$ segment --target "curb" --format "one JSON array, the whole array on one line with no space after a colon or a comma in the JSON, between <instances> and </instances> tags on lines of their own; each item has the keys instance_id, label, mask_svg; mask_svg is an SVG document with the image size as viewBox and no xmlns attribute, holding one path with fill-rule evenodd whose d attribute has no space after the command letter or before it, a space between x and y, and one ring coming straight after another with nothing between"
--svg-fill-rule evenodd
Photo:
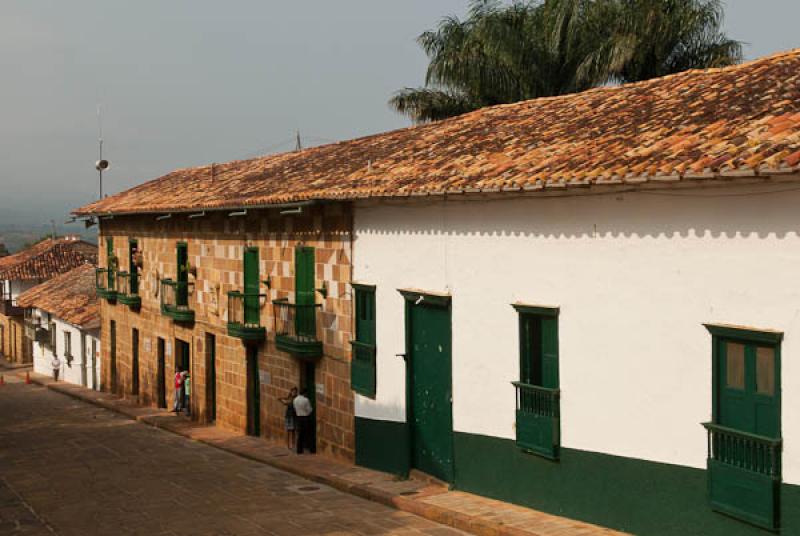
<instances>
[{"instance_id":1,"label":"curb","mask_svg":"<svg viewBox=\"0 0 800 536\"><path fill-rule=\"evenodd\" d=\"M356 484L343 479L313 472L290 462L277 459L261 457L205 439L193 437L181 430L166 426L154 420L155 415L137 415L104 400L87 397L73 389L65 388L60 384L49 383L37 377L31 377L31 382L53 391L113 412L154 428L166 431L252 461L264 464L357 497L415 515L437 523L480 536L547 536L553 532L545 533L520 529L489 521L460 512L421 502L413 498L397 495L365 485Z\"/></svg>"}]
</instances>

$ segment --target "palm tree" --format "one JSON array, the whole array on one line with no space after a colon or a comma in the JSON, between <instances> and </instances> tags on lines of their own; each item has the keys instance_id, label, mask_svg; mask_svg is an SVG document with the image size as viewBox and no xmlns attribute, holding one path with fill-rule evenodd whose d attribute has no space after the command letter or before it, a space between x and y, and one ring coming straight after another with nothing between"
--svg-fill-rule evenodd
<instances>
[{"instance_id":1,"label":"palm tree","mask_svg":"<svg viewBox=\"0 0 800 536\"><path fill-rule=\"evenodd\" d=\"M419 122L437 120L491 105L579 91L611 81L635 81L696 67L720 66L738 61L741 56L741 45L721 34L722 7L717 0L520 0L506 6L495 0L473 0L467 18L462 21L454 17L445 18L436 30L423 33L417 40L430 59L423 88L404 88L392 97L389 106Z\"/></svg>"},{"instance_id":2,"label":"palm tree","mask_svg":"<svg viewBox=\"0 0 800 536\"><path fill-rule=\"evenodd\" d=\"M606 65L610 80L621 82L633 82L667 75L689 69L727 66L742 61L742 43L728 38L721 29L724 12L722 4L719 0L615 0L598 2L596 16L599 20L616 21L610 36L596 53Z\"/></svg>"}]
</instances>

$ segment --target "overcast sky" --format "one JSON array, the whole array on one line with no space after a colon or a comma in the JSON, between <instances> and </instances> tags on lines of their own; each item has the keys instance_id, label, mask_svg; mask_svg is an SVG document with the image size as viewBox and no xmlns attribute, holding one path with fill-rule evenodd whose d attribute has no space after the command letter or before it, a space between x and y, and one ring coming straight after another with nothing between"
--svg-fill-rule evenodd
<instances>
[{"instance_id":1,"label":"overcast sky","mask_svg":"<svg viewBox=\"0 0 800 536\"><path fill-rule=\"evenodd\" d=\"M236 159L293 148L297 128L307 144L319 144L407 126L409 121L389 110L385 102L399 87L421 85L427 61L413 40L447 14L464 15L468 0L309 0L294 2L271 0L136 0L2 0L0 15L0 224L45 222L65 218L69 210L97 197L97 104L103 105L104 154L112 163L105 176L106 192L115 192L156 177L175 168ZM800 46L798 0L727 0L726 28L730 36L746 42L745 52L748 59Z\"/></svg>"}]
</instances>

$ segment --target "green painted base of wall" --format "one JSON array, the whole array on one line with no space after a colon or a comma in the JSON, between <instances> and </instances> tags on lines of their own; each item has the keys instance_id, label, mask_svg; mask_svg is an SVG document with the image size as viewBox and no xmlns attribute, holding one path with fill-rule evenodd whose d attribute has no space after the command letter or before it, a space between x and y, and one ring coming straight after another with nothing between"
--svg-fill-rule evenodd
<instances>
[{"instance_id":1,"label":"green painted base of wall","mask_svg":"<svg viewBox=\"0 0 800 536\"><path fill-rule=\"evenodd\" d=\"M409 474L410 463L410 449L408 427L404 422L398 422L368 419L355 417L355 454L356 464L365 467L405 477Z\"/></svg>"},{"instance_id":2,"label":"green painted base of wall","mask_svg":"<svg viewBox=\"0 0 800 536\"><path fill-rule=\"evenodd\" d=\"M531 507L535 509L640 535L709 536L765 535L769 532L712 511L708 503L706 470L697 469L562 448L560 461L556 462L522 452L512 440L456 432L454 436L455 452L455 487L462 490ZM800 534L800 486L784 484L781 489L781 534Z\"/></svg>"}]
</instances>

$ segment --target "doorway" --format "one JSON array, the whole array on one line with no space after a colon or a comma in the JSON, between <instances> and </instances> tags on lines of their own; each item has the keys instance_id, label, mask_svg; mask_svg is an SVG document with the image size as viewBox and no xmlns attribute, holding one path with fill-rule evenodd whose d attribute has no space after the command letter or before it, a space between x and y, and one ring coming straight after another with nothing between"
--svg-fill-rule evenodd
<instances>
[{"instance_id":1,"label":"doorway","mask_svg":"<svg viewBox=\"0 0 800 536\"><path fill-rule=\"evenodd\" d=\"M110 365L109 369L110 379L110 388L111 392L116 394L117 388L116 343L116 322L113 320L110 321Z\"/></svg>"},{"instance_id":2,"label":"doorway","mask_svg":"<svg viewBox=\"0 0 800 536\"><path fill-rule=\"evenodd\" d=\"M300 388L301 392L305 389L313 411L310 416L310 438L309 442L311 452L315 454L317 445L317 419L316 396L316 383L315 372L316 364L312 361L300 361L301 375Z\"/></svg>"},{"instance_id":3,"label":"doorway","mask_svg":"<svg viewBox=\"0 0 800 536\"><path fill-rule=\"evenodd\" d=\"M408 420L411 436L411 466L423 472L447 482L453 482L452 391L451 342L451 311L449 301L433 300L427 301L423 295L406 302L406 326L408 370L407 393Z\"/></svg>"},{"instance_id":4,"label":"doorway","mask_svg":"<svg viewBox=\"0 0 800 536\"><path fill-rule=\"evenodd\" d=\"M190 371L190 347L188 342L179 339L175 339L175 368L176 372L181 371Z\"/></svg>"},{"instance_id":5,"label":"doorway","mask_svg":"<svg viewBox=\"0 0 800 536\"><path fill-rule=\"evenodd\" d=\"M92 337L91 344L91 358L92 380L92 390L99 390L98 378L97 355L97 339L94 337Z\"/></svg>"},{"instance_id":6,"label":"doorway","mask_svg":"<svg viewBox=\"0 0 800 536\"><path fill-rule=\"evenodd\" d=\"M247 409L247 427L246 434L254 436L260 436L261 415L260 384L258 361L258 348L252 345L248 345L246 351L247 384L246 387Z\"/></svg>"},{"instance_id":7,"label":"doorway","mask_svg":"<svg viewBox=\"0 0 800 536\"><path fill-rule=\"evenodd\" d=\"M208 423L213 423L216 419L216 340L214 335L207 333L205 338L206 350L206 397L207 419Z\"/></svg>"},{"instance_id":8,"label":"doorway","mask_svg":"<svg viewBox=\"0 0 800 536\"><path fill-rule=\"evenodd\" d=\"M166 395L166 386L165 363L165 340L159 337L157 341L157 395L158 399L157 404L159 408L167 408Z\"/></svg>"},{"instance_id":9,"label":"doorway","mask_svg":"<svg viewBox=\"0 0 800 536\"><path fill-rule=\"evenodd\" d=\"M131 372L132 376L131 387L131 394L135 396L139 396L139 330L133 327L132 332L132 357Z\"/></svg>"}]
</instances>

